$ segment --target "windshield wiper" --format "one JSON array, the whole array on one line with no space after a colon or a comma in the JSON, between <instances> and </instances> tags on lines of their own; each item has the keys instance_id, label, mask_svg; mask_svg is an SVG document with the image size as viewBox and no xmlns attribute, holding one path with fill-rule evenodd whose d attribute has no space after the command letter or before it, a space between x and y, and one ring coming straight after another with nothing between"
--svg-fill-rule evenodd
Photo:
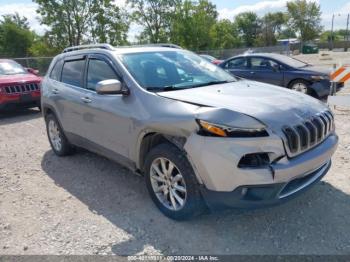
<instances>
[{"instance_id":1,"label":"windshield wiper","mask_svg":"<svg viewBox=\"0 0 350 262\"><path fill-rule=\"evenodd\" d=\"M201 87L213 85L228 83L235 82L233 81L229 81L226 80L222 81L213 81L205 83L203 83L191 86L191 88Z\"/></svg>"},{"instance_id":2,"label":"windshield wiper","mask_svg":"<svg viewBox=\"0 0 350 262\"><path fill-rule=\"evenodd\" d=\"M164 87L146 87L146 90L149 91L170 91L179 89L181 89L174 86L166 86Z\"/></svg>"},{"instance_id":3,"label":"windshield wiper","mask_svg":"<svg viewBox=\"0 0 350 262\"><path fill-rule=\"evenodd\" d=\"M225 80L223 81L213 81L205 83L197 84L198 85L183 86L179 87L172 85L167 86L163 87L146 87L146 90L149 91L157 91L161 92L166 91L170 91L179 90L188 89L200 87L214 85L228 83L235 82L233 81L229 81Z\"/></svg>"}]
</instances>

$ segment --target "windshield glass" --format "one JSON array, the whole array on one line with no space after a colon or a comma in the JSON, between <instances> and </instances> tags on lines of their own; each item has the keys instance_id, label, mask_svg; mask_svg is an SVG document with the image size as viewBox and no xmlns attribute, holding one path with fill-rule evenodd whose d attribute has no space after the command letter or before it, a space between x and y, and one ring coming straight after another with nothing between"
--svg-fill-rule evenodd
<instances>
[{"instance_id":1,"label":"windshield glass","mask_svg":"<svg viewBox=\"0 0 350 262\"><path fill-rule=\"evenodd\" d=\"M11 75L22 74L26 74L27 72L21 65L13 61L3 61L1 62L0 63L0 75Z\"/></svg>"},{"instance_id":2,"label":"windshield glass","mask_svg":"<svg viewBox=\"0 0 350 262\"><path fill-rule=\"evenodd\" d=\"M209 62L197 55L191 52L183 50L172 51L165 51L138 53L124 54L120 56L123 63L138 83L144 88L151 91L167 91L211 85L235 81L235 78L225 71Z\"/></svg>"},{"instance_id":3,"label":"windshield glass","mask_svg":"<svg viewBox=\"0 0 350 262\"><path fill-rule=\"evenodd\" d=\"M293 58L286 56L282 56L282 54L279 58L279 59L282 63L286 63L285 64L295 68L300 68L308 66L308 64L294 58Z\"/></svg>"},{"instance_id":4,"label":"windshield glass","mask_svg":"<svg viewBox=\"0 0 350 262\"><path fill-rule=\"evenodd\" d=\"M200 55L201 57L210 62L215 61L213 60L217 60L215 58L209 55Z\"/></svg>"}]
</instances>

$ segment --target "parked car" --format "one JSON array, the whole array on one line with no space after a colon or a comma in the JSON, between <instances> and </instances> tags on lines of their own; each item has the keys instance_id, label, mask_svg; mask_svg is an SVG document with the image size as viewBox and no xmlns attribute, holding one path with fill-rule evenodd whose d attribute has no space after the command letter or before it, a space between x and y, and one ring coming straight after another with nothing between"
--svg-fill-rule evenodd
<instances>
[{"instance_id":1,"label":"parked car","mask_svg":"<svg viewBox=\"0 0 350 262\"><path fill-rule=\"evenodd\" d=\"M216 65L218 65L224 61L222 60L220 60L212 56L204 54L199 55L206 60Z\"/></svg>"},{"instance_id":2,"label":"parked car","mask_svg":"<svg viewBox=\"0 0 350 262\"><path fill-rule=\"evenodd\" d=\"M238 81L230 74L193 53L182 49L158 47L115 48L108 45L94 45L69 48L63 53L54 58L42 85L42 110L46 122L48 138L53 151L59 156L65 156L72 153L75 146L82 147L112 159L145 176L146 186L154 203L165 215L173 219L186 219L204 212L208 207L212 209L232 207L239 208L254 208L281 203L308 189L326 174L331 164L331 158L337 146L338 140L335 130L333 114L325 104L309 96L293 91L266 84L245 80Z\"/></svg>"},{"instance_id":3,"label":"parked car","mask_svg":"<svg viewBox=\"0 0 350 262\"><path fill-rule=\"evenodd\" d=\"M305 63L294 58L279 54L263 53L253 53L238 56L228 59L219 65L222 68L228 71L235 76L284 87L307 94L311 95L318 98L322 98L330 94L330 81L329 77L331 70L320 67L318 67ZM343 87L343 83L339 83L337 89Z\"/></svg>"},{"instance_id":4,"label":"parked car","mask_svg":"<svg viewBox=\"0 0 350 262\"><path fill-rule=\"evenodd\" d=\"M6 59L0 59L0 110L9 108L14 106L27 107L40 107L40 88L41 78L36 70L29 68L24 68L23 66L12 60Z\"/></svg>"}]
</instances>

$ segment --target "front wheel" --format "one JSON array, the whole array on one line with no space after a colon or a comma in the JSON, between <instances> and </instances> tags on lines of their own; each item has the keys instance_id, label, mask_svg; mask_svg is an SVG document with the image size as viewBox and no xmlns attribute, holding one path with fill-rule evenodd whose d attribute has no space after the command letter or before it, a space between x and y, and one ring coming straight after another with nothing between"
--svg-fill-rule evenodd
<instances>
[{"instance_id":1,"label":"front wheel","mask_svg":"<svg viewBox=\"0 0 350 262\"><path fill-rule=\"evenodd\" d=\"M300 92L304 94L309 94L310 92L308 85L309 86L308 82L305 81L301 79L299 80L295 80L290 83L289 86L290 89L296 91Z\"/></svg>"},{"instance_id":2,"label":"front wheel","mask_svg":"<svg viewBox=\"0 0 350 262\"><path fill-rule=\"evenodd\" d=\"M204 212L206 208L200 192L198 183L193 170L184 152L183 152L177 147L170 144L161 144L152 149L148 155L145 162L145 176L147 188L153 201L163 214L172 219L177 220L185 220L200 214Z\"/></svg>"}]
</instances>

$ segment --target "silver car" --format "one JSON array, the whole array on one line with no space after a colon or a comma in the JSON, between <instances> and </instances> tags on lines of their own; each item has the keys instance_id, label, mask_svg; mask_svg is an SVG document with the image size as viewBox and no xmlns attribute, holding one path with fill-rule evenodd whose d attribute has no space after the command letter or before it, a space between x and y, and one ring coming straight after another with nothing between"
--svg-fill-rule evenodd
<instances>
[{"instance_id":1,"label":"silver car","mask_svg":"<svg viewBox=\"0 0 350 262\"><path fill-rule=\"evenodd\" d=\"M47 127L48 137L53 150L60 157L74 152L74 147L82 147L118 162L144 176L149 193L157 207L168 217L179 220L186 219L210 209L233 208L254 208L281 203L308 189L326 174L331 164L331 158L337 147L338 138L335 133L334 116L324 103L300 93L271 85L250 81L236 79L225 71L191 52L172 46L150 46L117 48L102 44L68 48L54 59L42 84L42 107Z\"/></svg>"}]
</instances>

